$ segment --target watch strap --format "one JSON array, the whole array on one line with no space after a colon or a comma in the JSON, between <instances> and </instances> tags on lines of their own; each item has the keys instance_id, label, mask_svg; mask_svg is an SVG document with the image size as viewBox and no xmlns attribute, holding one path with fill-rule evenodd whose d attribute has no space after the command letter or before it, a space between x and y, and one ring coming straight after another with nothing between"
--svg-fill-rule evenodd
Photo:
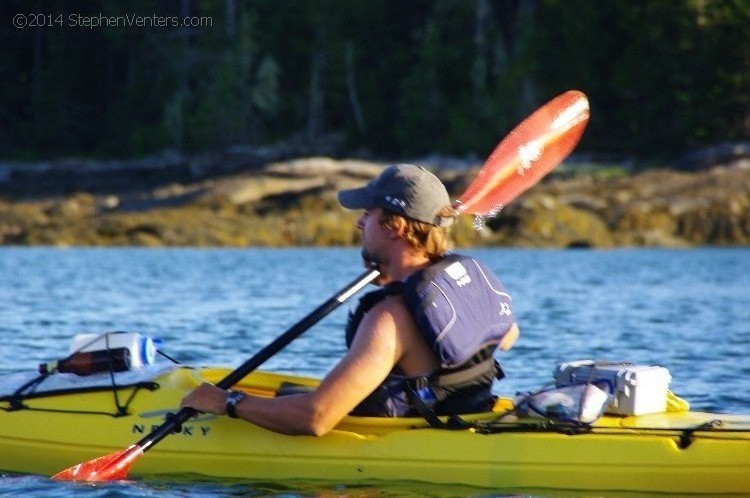
<instances>
[{"instance_id":1,"label":"watch strap","mask_svg":"<svg viewBox=\"0 0 750 498\"><path fill-rule=\"evenodd\" d=\"M228 391L226 398L226 409L227 415L231 418L238 418L236 411L237 406L246 396L245 392L239 391Z\"/></svg>"}]
</instances>

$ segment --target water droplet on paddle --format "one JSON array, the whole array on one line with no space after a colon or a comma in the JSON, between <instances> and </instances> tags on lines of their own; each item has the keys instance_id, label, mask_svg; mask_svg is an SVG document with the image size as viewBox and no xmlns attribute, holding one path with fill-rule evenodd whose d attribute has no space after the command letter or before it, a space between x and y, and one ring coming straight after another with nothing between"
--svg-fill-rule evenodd
<instances>
[{"instance_id":1,"label":"water droplet on paddle","mask_svg":"<svg viewBox=\"0 0 750 498\"><path fill-rule=\"evenodd\" d=\"M487 214L487 218L493 218L497 216L504 207L505 206L501 203L493 207Z\"/></svg>"},{"instance_id":2,"label":"water droplet on paddle","mask_svg":"<svg viewBox=\"0 0 750 498\"><path fill-rule=\"evenodd\" d=\"M486 227L486 220L496 217L505 206L501 203L493 207L490 211L483 215L481 214L475 214L473 222L473 228L478 231L483 231Z\"/></svg>"}]
</instances>

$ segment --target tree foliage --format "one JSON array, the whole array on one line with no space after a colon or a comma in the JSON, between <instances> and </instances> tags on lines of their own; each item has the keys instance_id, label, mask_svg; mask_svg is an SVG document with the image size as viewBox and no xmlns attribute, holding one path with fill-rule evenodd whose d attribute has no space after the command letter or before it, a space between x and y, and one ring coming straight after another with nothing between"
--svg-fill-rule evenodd
<instances>
[{"instance_id":1,"label":"tree foliage","mask_svg":"<svg viewBox=\"0 0 750 498\"><path fill-rule=\"evenodd\" d=\"M182 0L173 2L123 1L11 0L0 4L0 43L0 155L20 159L70 155L134 157L166 149L193 151L219 148L234 144L264 144L293 139L313 145L332 133L344 137L349 151L366 149L383 156L440 153L486 155L519 119L559 92L576 87L590 95L593 119L580 150L621 155L667 156L695 146L750 138L750 0L603 0L422 0L369 2L344 0ZM135 17L203 20L200 26L127 25ZM20 13L33 22L21 29L12 23ZM100 26L72 25L86 17ZM102 17L120 19L116 25L102 25Z\"/></svg>"}]
</instances>

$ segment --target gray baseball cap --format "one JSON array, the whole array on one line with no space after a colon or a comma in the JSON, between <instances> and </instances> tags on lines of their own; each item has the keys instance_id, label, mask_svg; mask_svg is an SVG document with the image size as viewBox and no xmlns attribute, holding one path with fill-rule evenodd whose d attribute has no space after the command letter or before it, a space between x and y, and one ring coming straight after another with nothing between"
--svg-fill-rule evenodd
<instances>
[{"instance_id":1,"label":"gray baseball cap","mask_svg":"<svg viewBox=\"0 0 750 498\"><path fill-rule=\"evenodd\" d=\"M409 218L438 226L446 227L452 224L453 218L441 217L437 215L445 206L450 204L450 199L445 187L437 177L423 167L407 164L396 164L388 167L376 178L363 187L340 191L338 197L340 204L346 208L353 209L367 209L375 207L379 207Z\"/></svg>"}]
</instances>

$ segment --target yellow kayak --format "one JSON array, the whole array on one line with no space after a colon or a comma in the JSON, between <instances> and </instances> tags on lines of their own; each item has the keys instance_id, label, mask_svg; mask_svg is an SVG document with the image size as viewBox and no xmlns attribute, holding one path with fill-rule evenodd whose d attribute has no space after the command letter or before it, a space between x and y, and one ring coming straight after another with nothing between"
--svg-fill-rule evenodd
<instances>
[{"instance_id":1,"label":"yellow kayak","mask_svg":"<svg viewBox=\"0 0 750 498\"><path fill-rule=\"evenodd\" d=\"M346 418L334 431L321 438L280 435L228 417L202 416L191 420L134 463L129 475L139 477L161 474L198 474L214 478L278 480L321 480L345 484L406 481L474 486L505 492L527 489L545 490L653 492L657 493L750 494L750 415L730 415L685 411L636 416L603 416L587 430L509 414L511 400L499 399L494 411L464 417L473 427L457 430L431 428L423 419ZM76 464L126 448L161 424L166 414L175 410L183 396L202 381L216 382L228 374L228 369L163 366L116 374L117 390L112 387L109 373L81 377L58 373L34 385L34 375L11 374L0 381L0 471L51 475ZM253 394L275 396L284 385L315 386L318 380L257 371L236 386Z\"/></svg>"}]
</instances>

